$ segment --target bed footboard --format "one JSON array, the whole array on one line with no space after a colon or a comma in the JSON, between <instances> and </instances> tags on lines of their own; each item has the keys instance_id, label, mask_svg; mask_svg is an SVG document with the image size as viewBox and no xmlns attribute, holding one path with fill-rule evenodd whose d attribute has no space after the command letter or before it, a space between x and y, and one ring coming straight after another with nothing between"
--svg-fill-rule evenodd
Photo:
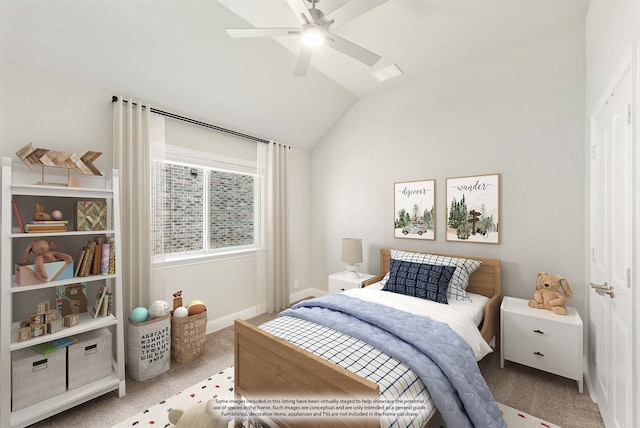
<instances>
[{"instance_id":1,"label":"bed footboard","mask_svg":"<svg viewBox=\"0 0 640 428\"><path fill-rule=\"evenodd\" d=\"M306 397L331 398L362 398L379 399L379 389L378 385L275 336L251 324L241 320L236 320L234 325L235 383L236 400L242 398L250 402L270 397L279 398L302 398ZM276 416L270 418L281 427L357 427L368 428L379 427L379 418L346 419L342 422L339 418L317 419L280 418Z\"/></svg>"}]
</instances>

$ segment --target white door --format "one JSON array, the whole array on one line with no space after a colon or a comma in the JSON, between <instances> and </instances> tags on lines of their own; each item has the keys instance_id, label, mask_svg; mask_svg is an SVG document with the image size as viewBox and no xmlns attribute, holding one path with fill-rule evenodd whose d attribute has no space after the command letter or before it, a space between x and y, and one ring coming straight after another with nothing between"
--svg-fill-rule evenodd
<instances>
[{"instance_id":1,"label":"white door","mask_svg":"<svg viewBox=\"0 0 640 428\"><path fill-rule=\"evenodd\" d=\"M614 90L592 120L591 199L591 289L589 293L590 328L590 364L591 382L605 425L609 428L632 428L632 288L631 284L633 216L633 195L632 190L633 168L631 120L632 88L630 66L622 73Z\"/></svg>"}]
</instances>

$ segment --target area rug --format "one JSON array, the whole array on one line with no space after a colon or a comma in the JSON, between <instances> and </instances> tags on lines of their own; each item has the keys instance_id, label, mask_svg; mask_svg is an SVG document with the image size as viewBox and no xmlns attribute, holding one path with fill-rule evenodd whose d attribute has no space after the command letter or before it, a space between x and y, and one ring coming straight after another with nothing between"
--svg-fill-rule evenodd
<instances>
[{"instance_id":1,"label":"area rug","mask_svg":"<svg viewBox=\"0 0 640 428\"><path fill-rule=\"evenodd\" d=\"M559 426L525 413L513 408L507 406L498 402L498 406L502 412L503 418L505 419L508 428L560 428Z\"/></svg>"},{"instance_id":2,"label":"area rug","mask_svg":"<svg viewBox=\"0 0 640 428\"><path fill-rule=\"evenodd\" d=\"M214 398L219 400L226 399L233 399L234 377L234 368L232 366L165 400L124 421L112 426L112 428L141 428L145 427L164 428L172 427L168 420L168 415L170 411L176 408L186 409L194 404ZM560 428L560 427L505 405L498 403L508 428ZM260 424L252 420L244 420L244 428L259 428ZM228 426L232 427L232 421Z\"/></svg>"},{"instance_id":3,"label":"area rug","mask_svg":"<svg viewBox=\"0 0 640 428\"><path fill-rule=\"evenodd\" d=\"M191 387L174 395L159 403L124 421L112 426L112 428L126 428L133 427L140 428L145 427L166 428L174 426L169 421L168 416L172 409L186 409L193 405L213 398L220 399L233 399L234 395L233 391L234 385L234 367L231 366ZM243 421L245 427L250 428L258 428L261 426L253 421ZM229 427L233 426L232 421L230 421Z\"/></svg>"}]
</instances>

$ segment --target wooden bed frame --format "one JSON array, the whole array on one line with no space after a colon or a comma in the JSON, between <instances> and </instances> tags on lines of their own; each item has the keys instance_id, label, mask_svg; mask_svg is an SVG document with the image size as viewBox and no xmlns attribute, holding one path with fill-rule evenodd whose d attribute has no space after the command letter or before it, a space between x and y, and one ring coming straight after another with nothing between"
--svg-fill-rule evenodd
<instances>
[{"instance_id":1,"label":"wooden bed frame","mask_svg":"<svg viewBox=\"0 0 640 428\"><path fill-rule=\"evenodd\" d=\"M330 397L379 398L379 389L378 385L319 357L242 320L236 320L234 326L235 396L237 400L244 399L250 402L256 402L267 397ZM481 267L471 275L467 291L486 296L490 298L485 307L483 322L479 328L482 336L488 343L495 338L496 350L499 343L499 309L501 301L501 260L497 259L463 256L450 256L483 261ZM341 421L334 417L326 421L271 417L270 419L281 427L379 427L379 419L353 419ZM365 282L364 286L380 281L389 270L391 255L390 249L381 249L380 260L380 275Z\"/></svg>"}]
</instances>

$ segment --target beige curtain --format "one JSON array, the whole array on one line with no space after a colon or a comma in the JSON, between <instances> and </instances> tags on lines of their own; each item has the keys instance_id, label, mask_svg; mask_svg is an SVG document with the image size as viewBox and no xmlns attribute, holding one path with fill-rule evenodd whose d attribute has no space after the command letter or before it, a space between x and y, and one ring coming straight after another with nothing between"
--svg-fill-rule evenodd
<instances>
[{"instance_id":1,"label":"beige curtain","mask_svg":"<svg viewBox=\"0 0 640 428\"><path fill-rule=\"evenodd\" d=\"M152 279L152 210L155 181L152 176L163 157L165 135L164 130L164 117L150 112L150 106L141 107L144 103L120 99L113 103L113 134L114 166L120 173L121 225L121 243L117 243L117 247L122 253L122 271L125 313L138 306L148 307L152 303L153 295L151 284L157 285L157 279Z\"/></svg>"},{"instance_id":2,"label":"beige curtain","mask_svg":"<svg viewBox=\"0 0 640 428\"><path fill-rule=\"evenodd\" d=\"M259 296L261 300L263 309L269 312L276 312L286 308L290 302L290 296L287 271L288 253L288 194L287 175L289 152L290 148L277 143L258 144L258 167L264 179L264 200L263 241L258 256L258 270Z\"/></svg>"}]
</instances>

